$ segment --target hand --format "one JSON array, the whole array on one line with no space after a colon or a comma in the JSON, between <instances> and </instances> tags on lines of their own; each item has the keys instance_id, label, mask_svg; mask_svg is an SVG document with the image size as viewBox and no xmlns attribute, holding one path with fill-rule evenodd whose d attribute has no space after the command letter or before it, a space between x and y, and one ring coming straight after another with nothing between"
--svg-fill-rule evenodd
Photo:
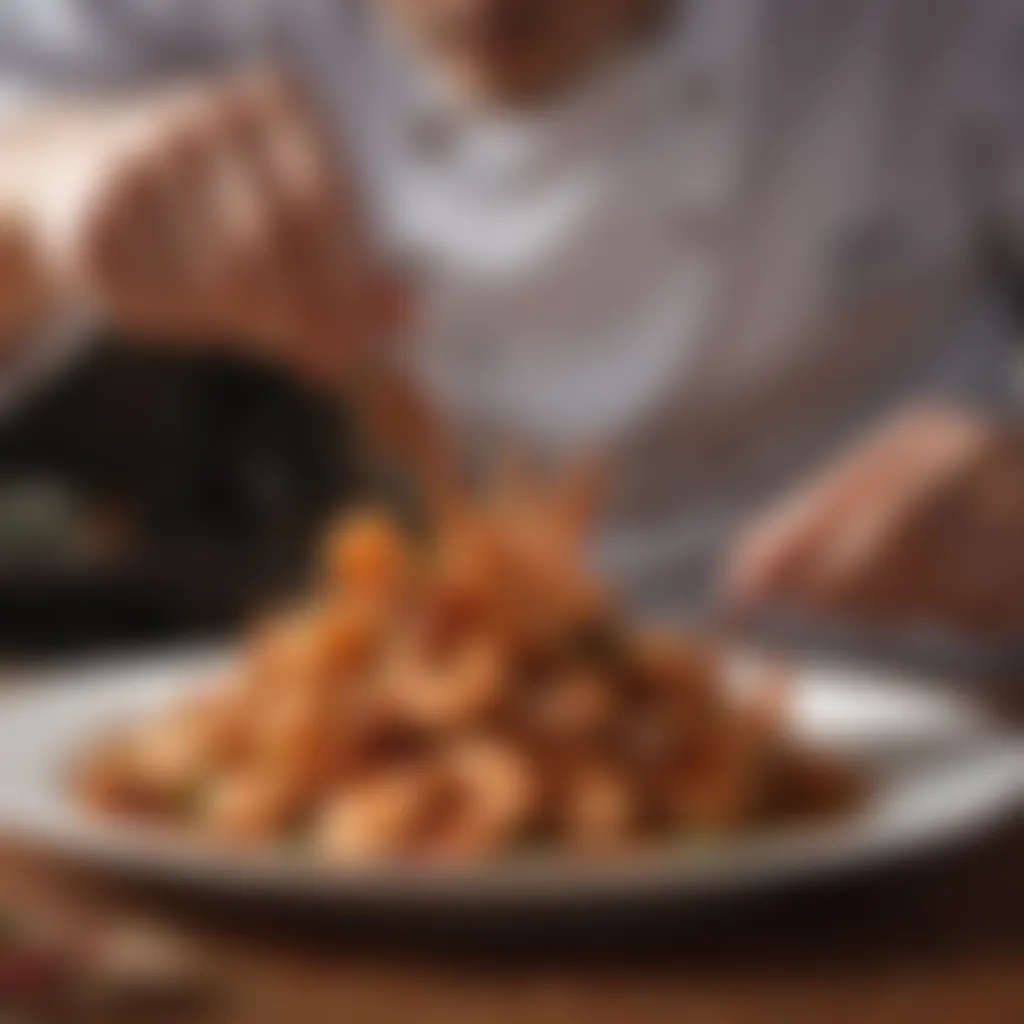
<instances>
[{"instance_id":1,"label":"hand","mask_svg":"<svg viewBox=\"0 0 1024 1024\"><path fill-rule=\"evenodd\" d=\"M930 405L914 408L887 425L749 529L735 547L725 575L725 599L737 613L752 612L774 602L821 612L885 623L919 621L980 633L1006 633L1024 630L1024 451L1017 437L969 413L945 406Z\"/></svg>"},{"instance_id":2,"label":"hand","mask_svg":"<svg viewBox=\"0 0 1024 1024\"><path fill-rule=\"evenodd\" d=\"M225 81L195 85L135 101L69 112L40 121L20 140L18 170L8 173L6 196L14 195L32 230L35 251L55 294L79 294L114 320L145 333L184 339L217 336L244 340L316 374L334 371L358 344L368 344L394 327L401 311L396 290L378 268L316 124L300 95L276 74L262 73Z\"/></svg>"}]
</instances>

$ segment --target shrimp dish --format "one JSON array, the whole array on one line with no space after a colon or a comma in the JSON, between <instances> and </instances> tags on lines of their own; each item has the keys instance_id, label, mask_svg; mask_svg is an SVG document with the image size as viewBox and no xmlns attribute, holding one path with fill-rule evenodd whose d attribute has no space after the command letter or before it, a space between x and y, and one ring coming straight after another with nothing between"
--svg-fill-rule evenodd
<instances>
[{"instance_id":1,"label":"shrimp dish","mask_svg":"<svg viewBox=\"0 0 1024 1024\"><path fill-rule=\"evenodd\" d=\"M90 810L234 846L287 845L336 863L382 859L466 861L540 848L607 856L653 842L736 833L848 812L865 796L862 780L842 759L800 743L788 728L787 679L777 671L742 691L730 685L726 654L709 638L631 626L586 563L582 550L600 475L585 465L552 481L519 465L505 466L471 496L456 486L435 459L428 528L412 531L384 511L351 513L329 531L309 597L255 627L228 673L188 692L151 720L128 723L97 742L72 768L75 797Z\"/></svg>"}]
</instances>

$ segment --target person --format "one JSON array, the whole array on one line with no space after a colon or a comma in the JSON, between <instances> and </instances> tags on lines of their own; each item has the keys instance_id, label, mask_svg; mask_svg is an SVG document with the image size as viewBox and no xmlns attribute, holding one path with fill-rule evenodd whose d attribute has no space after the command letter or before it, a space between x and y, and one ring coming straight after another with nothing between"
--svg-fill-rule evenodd
<instances>
[{"instance_id":1,"label":"person","mask_svg":"<svg viewBox=\"0 0 1024 1024\"><path fill-rule=\"evenodd\" d=\"M288 5L195 0L165 6L56 0L6 5L0 13L0 85L8 110L0 133L0 330L10 362L28 355L58 313L85 309L163 337L244 343L331 381L376 358L401 361L439 410L469 462L519 447L553 461L599 449L613 466L613 484L593 552L636 613L661 617L780 605L887 622L935 622L994 635L1024 627L1023 472L1013 424L1013 328L984 274L984 252L1016 250L1013 42L1024 28L1022 5L997 1L836 0L305 0Z\"/></svg>"}]
</instances>

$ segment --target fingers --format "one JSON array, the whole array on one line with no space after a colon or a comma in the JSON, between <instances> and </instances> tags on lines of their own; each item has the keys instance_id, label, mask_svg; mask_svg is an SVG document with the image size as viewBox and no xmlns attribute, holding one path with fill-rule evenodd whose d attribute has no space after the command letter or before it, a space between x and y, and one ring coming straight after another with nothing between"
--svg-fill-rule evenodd
<instances>
[{"instance_id":1,"label":"fingers","mask_svg":"<svg viewBox=\"0 0 1024 1024\"><path fill-rule=\"evenodd\" d=\"M859 449L788 499L749 530L739 541L727 567L725 585L726 602L738 613L780 596L793 597L800 589L808 566L815 564L818 554L834 535L837 524L846 519L851 508L859 506L865 497L882 489L893 471L901 464L908 442L902 433L894 440L884 436L872 437Z\"/></svg>"},{"instance_id":2,"label":"fingers","mask_svg":"<svg viewBox=\"0 0 1024 1024\"><path fill-rule=\"evenodd\" d=\"M960 598L955 614L976 631L1009 633L1024 630L1024 545L1020 540L1024 509L1024 460L1018 443L1009 438L1006 443L993 443L975 464L964 482L963 493L971 496L971 500L957 503L945 517L944 556L938 564L954 584L938 580L930 586L933 593L952 592Z\"/></svg>"},{"instance_id":3,"label":"fingers","mask_svg":"<svg viewBox=\"0 0 1024 1024\"><path fill-rule=\"evenodd\" d=\"M901 607L921 603L922 564L918 554L923 548L941 554L947 517L961 495L972 466L980 456L985 434L973 422L929 413L910 416L873 450L874 473L868 475L862 488L848 495L830 530L819 533L816 548L800 567L792 587L795 598L803 603L864 614L898 612Z\"/></svg>"},{"instance_id":4,"label":"fingers","mask_svg":"<svg viewBox=\"0 0 1024 1024\"><path fill-rule=\"evenodd\" d=\"M330 330L333 275L323 256L333 245L326 240L341 231L326 185L327 167L318 166L319 156L310 135L292 118L293 108L272 79L258 78L241 82L231 100L231 136L238 150L237 171L238 185L246 194L254 214L254 232L244 258L246 284L259 290L304 360L313 358Z\"/></svg>"},{"instance_id":5,"label":"fingers","mask_svg":"<svg viewBox=\"0 0 1024 1024\"><path fill-rule=\"evenodd\" d=\"M250 188L261 197L259 208L268 212L254 256L259 276L272 287L278 309L286 321L291 343L299 347L301 356L313 367L328 371L340 365L378 326L371 315L379 298L370 249L352 206L338 182L337 169L320 130L300 96L279 76L259 76L242 81L234 98L234 135L245 158Z\"/></svg>"},{"instance_id":6,"label":"fingers","mask_svg":"<svg viewBox=\"0 0 1024 1024\"><path fill-rule=\"evenodd\" d=\"M150 111L151 125L138 125L108 157L106 172L96 186L94 201L86 214L80 267L91 293L107 308L137 327L175 331L187 328L192 320L206 322L209 304L211 271L219 264L216 242L221 238L205 184L209 131L199 116L207 111L199 101L177 96Z\"/></svg>"},{"instance_id":7,"label":"fingers","mask_svg":"<svg viewBox=\"0 0 1024 1024\"><path fill-rule=\"evenodd\" d=\"M126 137L113 143L91 192L79 246L80 277L93 298L119 318L148 331L236 335L272 354L283 355L312 373L333 375L359 344L400 328L406 315L400 288L380 274L320 131L299 96L277 75L262 73L145 102Z\"/></svg>"},{"instance_id":8,"label":"fingers","mask_svg":"<svg viewBox=\"0 0 1024 1024\"><path fill-rule=\"evenodd\" d=\"M724 586L727 605L734 614L746 614L772 602L865 619L951 621L964 629L1005 622L1013 607L1022 619L1024 545L1016 537L1024 508L1024 461L994 441L999 433L979 419L935 406L914 411L872 438L840 465L754 528L739 543L728 566Z\"/></svg>"}]
</instances>

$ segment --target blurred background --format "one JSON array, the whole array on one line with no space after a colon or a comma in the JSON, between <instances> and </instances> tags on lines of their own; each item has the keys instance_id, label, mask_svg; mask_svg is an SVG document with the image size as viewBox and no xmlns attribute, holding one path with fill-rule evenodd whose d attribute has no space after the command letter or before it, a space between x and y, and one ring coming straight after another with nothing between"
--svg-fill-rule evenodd
<instances>
[{"instance_id":1,"label":"blurred background","mask_svg":"<svg viewBox=\"0 0 1024 1024\"><path fill-rule=\"evenodd\" d=\"M9 657L67 655L97 648L209 638L230 631L287 594L306 577L326 520L366 483L347 416L338 401L284 371L218 355L183 358L148 346L128 345L111 333L86 339L87 352L66 372L46 383L0 425L0 645Z\"/></svg>"}]
</instances>

